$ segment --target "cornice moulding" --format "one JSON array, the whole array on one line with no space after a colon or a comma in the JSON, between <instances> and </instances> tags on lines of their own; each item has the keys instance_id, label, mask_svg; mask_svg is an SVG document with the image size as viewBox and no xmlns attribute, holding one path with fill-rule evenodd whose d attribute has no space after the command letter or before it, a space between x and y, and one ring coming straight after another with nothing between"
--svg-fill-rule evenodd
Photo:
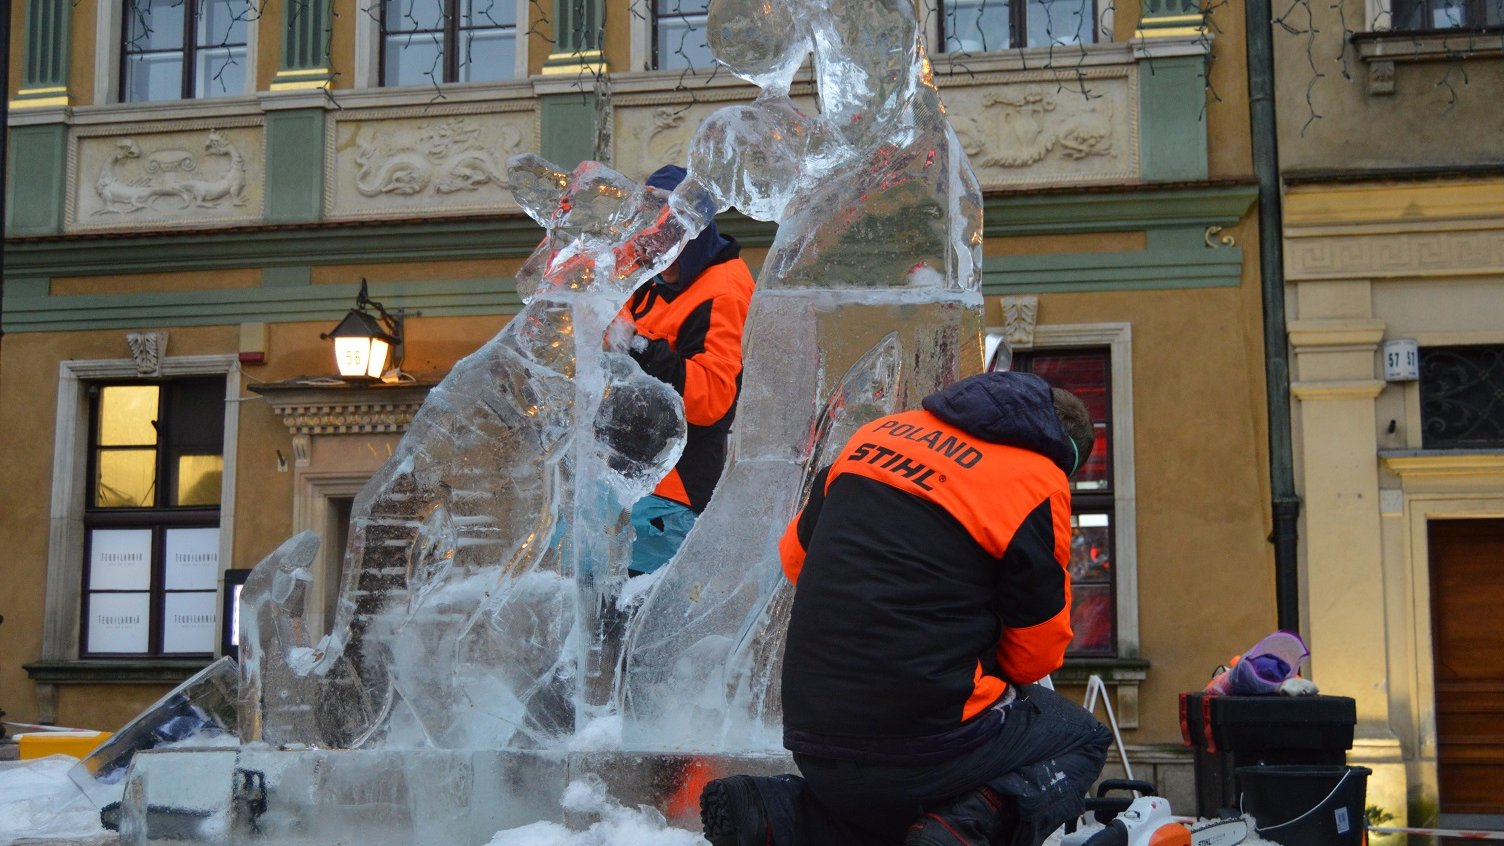
<instances>
[{"instance_id":1,"label":"cornice moulding","mask_svg":"<svg viewBox=\"0 0 1504 846\"><path fill-rule=\"evenodd\" d=\"M1504 476L1504 452L1435 452L1414 451L1410 452L1381 453L1381 461L1387 469L1404 479L1432 479L1446 477Z\"/></svg>"},{"instance_id":2,"label":"cornice moulding","mask_svg":"<svg viewBox=\"0 0 1504 846\"><path fill-rule=\"evenodd\" d=\"M427 384L385 387L280 384L254 385L249 388L264 397L292 435L313 435L405 432L433 385Z\"/></svg>"},{"instance_id":3,"label":"cornice moulding","mask_svg":"<svg viewBox=\"0 0 1504 846\"><path fill-rule=\"evenodd\" d=\"M1291 392L1294 397L1302 401L1321 400L1372 400L1382 392L1387 383L1380 380L1334 380L1329 381L1295 382L1291 384Z\"/></svg>"},{"instance_id":4,"label":"cornice moulding","mask_svg":"<svg viewBox=\"0 0 1504 846\"><path fill-rule=\"evenodd\" d=\"M1383 320L1295 320L1288 323L1288 332L1291 344L1298 348L1335 347L1375 348L1383 338L1386 324Z\"/></svg>"}]
</instances>

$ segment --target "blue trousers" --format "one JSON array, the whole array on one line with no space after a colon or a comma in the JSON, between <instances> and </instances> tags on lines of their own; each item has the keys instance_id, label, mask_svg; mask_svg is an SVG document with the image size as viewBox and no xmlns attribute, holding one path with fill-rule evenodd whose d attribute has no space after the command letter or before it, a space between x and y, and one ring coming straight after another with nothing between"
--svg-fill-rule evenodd
<instances>
[{"instance_id":1,"label":"blue trousers","mask_svg":"<svg viewBox=\"0 0 1504 846\"><path fill-rule=\"evenodd\" d=\"M686 505L651 494L637 501L633 507L630 518L635 534L629 571L630 575L641 575L654 572L673 557L694 524L697 514Z\"/></svg>"},{"instance_id":2,"label":"blue trousers","mask_svg":"<svg viewBox=\"0 0 1504 846\"><path fill-rule=\"evenodd\" d=\"M1017 699L1010 705L996 740L944 762L922 765L867 764L795 754L802 779L791 776L756 780L772 825L775 846L875 846L900 845L909 827L926 813L986 784L1018 804L1019 823L1012 832L1003 832L997 842L1006 846L1037 846L1059 826L1083 813L1085 794L1099 776L1112 740L1111 733L1083 708L1040 686L1020 686Z\"/></svg>"}]
</instances>

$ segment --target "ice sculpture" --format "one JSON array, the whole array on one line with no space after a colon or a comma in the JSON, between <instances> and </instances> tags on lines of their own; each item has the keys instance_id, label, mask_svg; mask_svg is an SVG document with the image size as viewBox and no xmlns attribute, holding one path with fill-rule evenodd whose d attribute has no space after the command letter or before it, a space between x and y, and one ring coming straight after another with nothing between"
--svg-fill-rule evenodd
<instances>
[{"instance_id":1,"label":"ice sculpture","mask_svg":"<svg viewBox=\"0 0 1504 846\"><path fill-rule=\"evenodd\" d=\"M820 454L873 416L916 404L921 396L980 366L981 192L945 116L908 0L712 0L707 33L718 60L762 90L755 102L721 108L701 124L689 147L688 177L669 195L589 161L568 173L535 156L518 156L508 166L512 191L547 236L517 275L526 306L495 338L463 361L431 392L391 461L367 485L354 503L345 578L332 631L315 645L301 630L301 595L312 550L296 537L261 564L243 596L242 618L257 642L244 669L245 738L337 748L556 749L588 722L622 718L619 743L638 749L746 750L776 747L778 665L787 595L775 559L775 540L805 494ZM626 512L676 461L684 431L681 402L668 386L644 375L621 349L612 321L633 289L666 266L715 213L730 207L781 225L758 281L746 333L743 391L725 475L715 498L639 607L620 603L630 542ZM803 113L788 96L793 75L813 51L820 114Z\"/></svg>"}]
</instances>

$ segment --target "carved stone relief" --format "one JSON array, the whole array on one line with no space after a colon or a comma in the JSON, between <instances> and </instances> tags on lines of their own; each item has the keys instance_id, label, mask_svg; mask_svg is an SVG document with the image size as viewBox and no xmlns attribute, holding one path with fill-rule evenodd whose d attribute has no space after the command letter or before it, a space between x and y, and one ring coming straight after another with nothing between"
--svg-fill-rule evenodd
<instances>
[{"instance_id":1,"label":"carved stone relief","mask_svg":"<svg viewBox=\"0 0 1504 846\"><path fill-rule=\"evenodd\" d=\"M1037 296L1011 296L1003 298L1002 305L1004 320L1004 336L1011 349L1026 350L1033 348L1039 301Z\"/></svg>"},{"instance_id":2,"label":"carved stone relief","mask_svg":"<svg viewBox=\"0 0 1504 846\"><path fill-rule=\"evenodd\" d=\"M203 225L260 219L262 211L263 134L260 126L238 121L169 132L153 132L147 127L117 127L104 132L79 131L70 147L68 229Z\"/></svg>"},{"instance_id":3,"label":"carved stone relief","mask_svg":"<svg viewBox=\"0 0 1504 846\"><path fill-rule=\"evenodd\" d=\"M326 209L331 217L508 210L516 206L507 187L506 164L508 157L534 146L534 114L530 111L450 113L432 111L358 113L332 120L326 175Z\"/></svg>"},{"instance_id":4,"label":"carved stone relief","mask_svg":"<svg viewBox=\"0 0 1504 846\"><path fill-rule=\"evenodd\" d=\"M161 361L165 353L168 337L166 332L139 332L127 334L127 341L138 375L145 377L157 377L161 375Z\"/></svg>"},{"instance_id":5,"label":"carved stone relief","mask_svg":"<svg viewBox=\"0 0 1504 846\"><path fill-rule=\"evenodd\" d=\"M970 84L948 85L942 92L952 122L983 187L1020 184L1102 182L1136 178L1139 172L1137 91L1129 68L1082 69L1080 78L1057 80L1052 72L1021 72L980 75Z\"/></svg>"}]
</instances>

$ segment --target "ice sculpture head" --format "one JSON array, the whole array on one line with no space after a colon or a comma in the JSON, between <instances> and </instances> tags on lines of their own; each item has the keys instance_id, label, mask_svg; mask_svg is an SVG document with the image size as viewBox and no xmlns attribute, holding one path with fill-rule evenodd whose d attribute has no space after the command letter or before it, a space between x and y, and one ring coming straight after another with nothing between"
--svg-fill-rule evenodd
<instances>
[{"instance_id":1,"label":"ice sculpture head","mask_svg":"<svg viewBox=\"0 0 1504 846\"><path fill-rule=\"evenodd\" d=\"M713 55L735 75L756 85L768 92L780 94L787 92L793 77L811 49L810 35L794 0L711 0L707 14L707 42Z\"/></svg>"},{"instance_id":2,"label":"ice sculpture head","mask_svg":"<svg viewBox=\"0 0 1504 846\"><path fill-rule=\"evenodd\" d=\"M647 189L619 173L595 162L585 161L569 174L535 154L527 153L510 158L508 169L514 196L521 207L546 230L547 235L518 272L516 282L518 294L529 302L540 288L558 291L582 291L601 284L623 293L632 291L642 280L641 272L617 272L613 247L659 215L667 199L663 192Z\"/></svg>"},{"instance_id":3,"label":"ice sculpture head","mask_svg":"<svg viewBox=\"0 0 1504 846\"><path fill-rule=\"evenodd\" d=\"M820 0L824 13L813 17L816 63L822 115L853 145L864 146L904 128L903 111L909 107L922 78L925 60L919 44L917 20L911 0Z\"/></svg>"}]
</instances>

